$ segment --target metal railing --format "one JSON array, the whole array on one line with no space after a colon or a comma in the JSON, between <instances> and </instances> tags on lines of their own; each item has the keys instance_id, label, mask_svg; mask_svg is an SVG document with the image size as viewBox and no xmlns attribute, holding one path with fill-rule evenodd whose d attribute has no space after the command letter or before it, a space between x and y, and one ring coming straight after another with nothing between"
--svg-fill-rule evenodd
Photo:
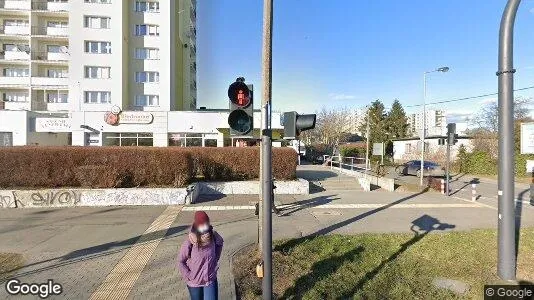
<instances>
[{"instance_id":1,"label":"metal railing","mask_svg":"<svg viewBox=\"0 0 534 300\"><path fill-rule=\"evenodd\" d=\"M353 171L354 170L366 170L365 165L365 158L351 157L344 157L339 155L335 156L325 155L323 157L323 161L328 162L330 166L331 170L332 169L334 168L334 164L336 164L339 169L345 169ZM359 162L364 162L361 164L357 162Z\"/></svg>"},{"instance_id":2,"label":"metal railing","mask_svg":"<svg viewBox=\"0 0 534 300\"><path fill-rule=\"evenodd\" d=\"M0 0L0 9L13 10L29 10L31 6L30 5L30 0ZM6 8L6 2L10 4Z\"/></svg>"},{"instance_id":3,"label":"metal railing","mask_svg":"<svg viewBox=\"0 0 534 300\"><path fill-rule=\"evenodd\" d=\"M34 1L36 0L32 1L31 6L32 10L36 10L53 11L68 11L65 9L53 9L55 5L56 6L60 7L69 3L67 2L58 2L40 1Z\"/></svg>"}]
</instances>

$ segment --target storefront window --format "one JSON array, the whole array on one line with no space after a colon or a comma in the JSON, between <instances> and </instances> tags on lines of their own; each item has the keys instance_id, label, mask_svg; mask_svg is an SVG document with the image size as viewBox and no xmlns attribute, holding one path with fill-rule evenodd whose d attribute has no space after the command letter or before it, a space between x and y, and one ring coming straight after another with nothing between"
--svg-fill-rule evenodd
<instances>
[{"instance_id":1,"label":"storefront window","mask_svg":"<svg viewBox=\"0 0 534 300\"><path fill-rule=\"evenodd\" d=\"M191 133L170 133L169 136L169 146L188 147L202 147L203 145L209 147L217 147L217 140L213 138L213 134ZM204 144L203 142L204 139Z\"/></svg>"},{"instance_id":2,"label":"storefront window","mask_svg":"<svg viewBox=\"0 0 534 300\"><path fill-rule=\"evenodd\" d=\"M153 146L153 133L103 133L103 145L106 146Z\"/></svg>"}]
</instances>

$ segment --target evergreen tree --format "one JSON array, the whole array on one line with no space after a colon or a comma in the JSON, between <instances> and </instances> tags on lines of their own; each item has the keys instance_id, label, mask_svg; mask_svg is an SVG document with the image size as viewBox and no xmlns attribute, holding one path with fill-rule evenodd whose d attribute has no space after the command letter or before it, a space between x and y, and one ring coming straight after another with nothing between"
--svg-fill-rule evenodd
<instances>
[{"instance_id":1,"label":"evergreen tree","mask_svg":"<svg viewBox=\"0 0 534 300\"><path fill-rule=\"evenodd\" d=\"M390 139L397 138L403 138L407 136L407 131L408 127L406 114L399 100L395 99L392 105L391 109L388 113L386 122L387 124L387 131L389 134Z\"/></svg>"}]
</instances>

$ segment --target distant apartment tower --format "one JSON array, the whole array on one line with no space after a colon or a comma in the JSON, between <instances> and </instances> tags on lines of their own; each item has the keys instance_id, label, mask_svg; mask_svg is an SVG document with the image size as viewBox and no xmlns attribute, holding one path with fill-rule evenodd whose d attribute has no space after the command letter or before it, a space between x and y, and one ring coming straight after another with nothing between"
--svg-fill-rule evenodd
<instances>
[{"instance_id":1,"label":"distant apartment tower","mask_svg":"<svg viewBox=\"0 0 534 300\"><path fill-rule=\"evenodd\" d=\"M106 111L113 106L132 111L187 111L196 109L196 0L167 1L160 0L0 0L0 109L55 112L92 111Z\"/></svg>"},{"instance_id":2,"label":"distant apartment tower","mask_svg":"<svg viewBox=\"0 0 534 300\"><path fill-rule=\"evenodd\" d=\"M444 135L446 132L446 116L442 110L426 110L426 136L433 136ZM422 131L423 125L423 112L408 115L408 133L414 136L420 136Z\"/></svg>"}]
</instances>

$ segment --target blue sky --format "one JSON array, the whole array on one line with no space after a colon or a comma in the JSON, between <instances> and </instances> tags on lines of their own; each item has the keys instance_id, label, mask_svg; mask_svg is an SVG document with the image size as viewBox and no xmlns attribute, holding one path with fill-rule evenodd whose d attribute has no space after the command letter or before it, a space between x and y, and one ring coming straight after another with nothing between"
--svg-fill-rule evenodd
<instances>
[{"instance_id":1,"label":"blue sky","mask_svg":"<svg viewBox=\"0 0 534 300\"><path fill-rule=\"evenodd\" d=\"M301 113L311 113L325 106L352 108L362 107L378 98L388 106L396 97L406 106L422 103L423 72L443 66L450 66L450 73L433 73L428 79L428 102L497 92L497 51L499 22L507 0L275 0L274 9L273 52L273 109L284 111L296 110ZM199 0L198 5L198 105L210 108L227 108L227 87L237 76L244 76L247 82L255 85L255 106L259 107L261 99L261 78L262 0ZM534 85L534 0L523 0L516 20L515 45L516 89ZM465 115L476 111L484 103L495 100L494 96L479 99L434 106L455 115ZM515 94L534 97L534 89ZM406 107L408 112L421 109Z\"/></svg>"}]
</instances>

